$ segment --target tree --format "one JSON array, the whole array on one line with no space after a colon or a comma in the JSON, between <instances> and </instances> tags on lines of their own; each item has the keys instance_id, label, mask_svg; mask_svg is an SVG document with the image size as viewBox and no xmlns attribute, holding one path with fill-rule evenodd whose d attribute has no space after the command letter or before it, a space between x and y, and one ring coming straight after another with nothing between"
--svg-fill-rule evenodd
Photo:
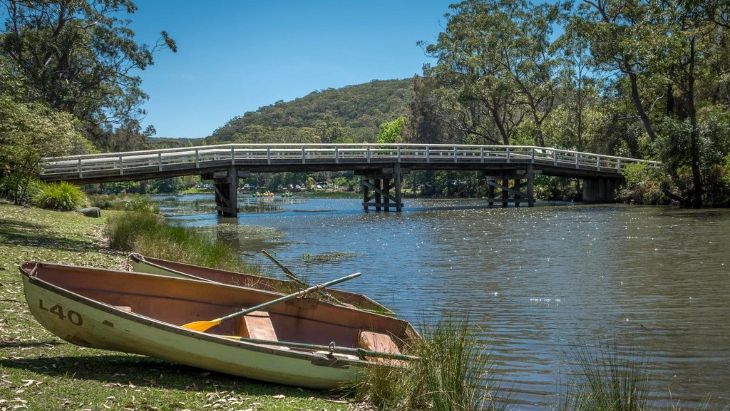
<instances>
[{"instance_id":1,"label":"tree","mask_svg":"<svg viewBox=\"0 0 730 411\"><path fill-rule=\"evenodd\" d=\"M73 117L68 113L50 109L42 103L26 103L17 101L7 94L0 94L0 176L2 180L0 191L15 203L20 204L27 200L29 184L38 172L41 159L45 156L61 156L73 151L84 151L88 149L88 144L77 131Z\"/></svg>"},{"instance_id":2,"label":"tree","mask_svg":"<svg viewBox=\"0 0 730 411\"><path fill-rule=\"evenodd\" d=\"M441 120L444 117L440 103L434 90L437 85L436 80L430 77L413 76L413 83L412 96L407 107L407 115L406 128L403 133L405 141L413 143L425 143L429 144L448 143L450 136L446 129L447 123ZM425 66L424 71L426 75L430 70L430 66Z\"/></svg>"},{"instance_id":3,"label":"tree","mask_svg":"<svg viewBox=\"0 0 730 411\"><path fill-rule=\"evenodd\" d=\"M717 100L727 90L725 74L729 68L727 58L718 60L718 56L728 57L727 4L716 0L633 0L601 1L584 0L574 23L578 31L591 43L591 53L597 66L608 72L619 73L628 81L632 102L649 138L660 151L663 161L673 165L666 170L678 181L680 168L686 165L691 169L692 181L686 191L695 207L702 206L703 186L703 171L708 169L707 158L703 156L702 129L700 122L700 107L721 104L724 110L728 110L728 100Z\"/></svg>"},{"instance_id":4,"label":"tree","mask_svg":"<svg viewBox=\"0 0 730 411\"><path fill-rule=\"evenodd\" d=\"M377 138L377 142L385 144L399 143L403 142L403 132L406 127L406 120L404 116L401 116L392 121L388 122L382 123L380 127L380 131Z\"/></svg>"},{"instance_id":5,"label":"tree","mask_svg":"<svg viewBox=\"0 0 730 411\"><path fill-rule=\"evenodd\" d=\"M555 96L554 73L558 61L552 54L549 41L553 25L560 17L560 5L531 6L525 0L467 0L451 6L453 13L446 15L448 22L445 31L439 34L437 43L426 46L426 52L439 61L429 72L442 86L440 90L441 101L452 115L444 119L454 128L471 137L469 141L496 144L509 144L518 126L527 121L534 123L534 143L545 145L540 126L552 110Z\"/></svg>"},{"instance_id":6,"label":"tree","mask_svg":"<svg viewBox=\"0 0 730 411\"><path fill-rule=\"evenodd\" d=\"M4 6L7 18L0 34L0 53L12 61L21 74L26 87L25 102L44 102L51 110L62 110L93 124L122 123L145 113L138 107L147 97L140 88L141 78L132 74L136 70L143 70L153 64L153 53L163 47L176 51L176 44L163 30L160 40L151 48L134 40L134 34L128 27L130 21L121 18L122 13L133 14L137 8L131 0L0 0L0 5Z\"/></svg>"}]
</instances>

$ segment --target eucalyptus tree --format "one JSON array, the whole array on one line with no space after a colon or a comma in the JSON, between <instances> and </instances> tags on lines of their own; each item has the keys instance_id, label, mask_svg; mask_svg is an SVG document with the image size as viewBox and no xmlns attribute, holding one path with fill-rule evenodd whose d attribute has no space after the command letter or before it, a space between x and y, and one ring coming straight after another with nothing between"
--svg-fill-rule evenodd
<instances>
[{"instance_id":1,"label":"eucalyptus tree","mask_svg":"<svg viewBox=\"0 0 730 411\"><path fill-rule=\"evenodd\" d=\"M134 32L129 28L130 20L123 18L124 14L133 14L138 8L131 0L0 0L0 14L5 14L5 24L0 30L0 53L12 62L26 84L25 101L42 101L52 109L66 111L84 121L99 124L110 122L120 123L142 115L141 104L148 96L140 89L141 79L135 74L153 64L153 52L165 47L176 52L176 43L163 31L155 46L136 43Z\"/></svg>"},{"instance_id":2,"label":"eucalyptus tree","mask_svg":"<svg viewBox=\"0 0 730 411\"><path fill-rule=\"evenodd\" d=\"M691 181L682 191L692 198L683 200L699 208L702 204L703 188L703 173L708 167L706 153L709 144L703 142L700 109L727 111L730 107L727 97L728 53L727 2L717 0L582 0L574 24L577 30L588 40L594 64L608 73L617 74L619 79L628 81L629 92L637 114L649 139L658 150L681 189L682 179L679 172L682 167L690 167L692 176ZM718 133L711 123L706 125L707 137Z\"/></svg>"},{"instance_id":3,"label":"eucalyptus tree","mask_svg":"<svg viewBox=\"0 0 730 411\"><path fill-rule=\"evenodd\" d=\"M468 0L450 6L453 12L445 16L448 20L445 31L439 34L437 43L425 46L426 52L437 60L437 64L427 72L442 85L437 91L447 114L443 119L453 128L469 136L470 141L495 144L509 144L521 126L530 125L530 137L537 145L545 145L541 127L554 106L555 92L555 77L558 61L550 47L550 39L554 25L560 17L561 4L546 4L535 6L523 0Z\"/></svg>"}]
</instances>

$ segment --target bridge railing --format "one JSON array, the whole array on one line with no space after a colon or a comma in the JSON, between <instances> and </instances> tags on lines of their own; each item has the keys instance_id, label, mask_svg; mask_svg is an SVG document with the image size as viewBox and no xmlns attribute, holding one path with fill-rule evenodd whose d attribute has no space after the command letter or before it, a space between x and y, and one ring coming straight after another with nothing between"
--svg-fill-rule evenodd
<instances>
[{"instance_id":1,"label":"bridge railing","mask_svg":"<svg viewBox=\"0 0 730 411\"><path fill-rule=\"evenodd\" d=\"M47 178L57 176L70 179L101 175L119 175L190 168L195 169L226 164L235 165L260 165L328 163L342 164L351 163L481 163L500 162L529 163L549 166L620 173L626 165L640 163L657 166L658 162L532 146L405 144L230 144L155 150L82 155L48 158L42 161L43 175Z\"/></svg>"}]
</instances>

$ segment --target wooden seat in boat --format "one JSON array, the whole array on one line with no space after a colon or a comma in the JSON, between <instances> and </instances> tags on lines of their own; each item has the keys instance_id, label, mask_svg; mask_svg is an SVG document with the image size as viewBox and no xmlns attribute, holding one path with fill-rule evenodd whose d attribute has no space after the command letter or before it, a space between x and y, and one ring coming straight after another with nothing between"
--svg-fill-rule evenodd
<instances>
[{"instance_id":1,"label":"wooden seat in boat","mask_svg":"<svg viewBox=\"0 0 730 411\"><path fill-rule=\"evenodd\" d=\"M273 341L278 341L278 339L268 312L262 311L256 311L243 316L243 320L241 322L241 337Z\"/></svg>"},{"instance_id":2,"label":"wooden seat in boat","mask_svg":"<svg viewBox=\"0 0 730 411\"><path fill-rule=\"evenodd\" d=\"M400 354L400 350L393 340L389 335L382 333L360 330L358 337L358 347L366 350L394 354Z\"/></svg>"}]
</instances>

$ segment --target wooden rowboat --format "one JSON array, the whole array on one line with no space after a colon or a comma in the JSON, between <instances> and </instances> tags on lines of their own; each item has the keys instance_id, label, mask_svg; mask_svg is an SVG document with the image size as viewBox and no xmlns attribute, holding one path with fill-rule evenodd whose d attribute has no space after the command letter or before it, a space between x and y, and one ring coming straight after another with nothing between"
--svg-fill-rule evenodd
<instances>
[{"instance_id":1,"label":"wooden rowboat","mask_svg":"<svg viewBox=\"0 0 730 411\"><path fill-rule=\"evenodd\" d=\"M301 284L294 281L288 281L267 277L209 268L145 256L133 252L129 257L132 264L132 270L141 273L154 274L216 282L277 292L292 292L301 288ZM330 289L326 292L337 301L353 306L359 309L390 316L395 316L395 313L386 307L364 295L335 289Z\"/></svg>"},{"instance_id":2,"label":"wooden rowboat","mask_svg":"<svg viewBox=\"0 0 730 411\"><path fill-rule=\"evenodd\" d=\"M21 265L25 296L31 312L42 326L62 339L81 346L140 354L223 373L276 383L319 389L330 389L357 380L365 366L400 366L415 358L402 355L409 343L421 338L408 322L310 298L288 296L261 290L173 277L37 262L28 262ZM215 318L217 324L202 332L191 326ZM246 312L240 309L249 307L258 310L245 315L228 318Z\"/></svg>"}]
</instances>

